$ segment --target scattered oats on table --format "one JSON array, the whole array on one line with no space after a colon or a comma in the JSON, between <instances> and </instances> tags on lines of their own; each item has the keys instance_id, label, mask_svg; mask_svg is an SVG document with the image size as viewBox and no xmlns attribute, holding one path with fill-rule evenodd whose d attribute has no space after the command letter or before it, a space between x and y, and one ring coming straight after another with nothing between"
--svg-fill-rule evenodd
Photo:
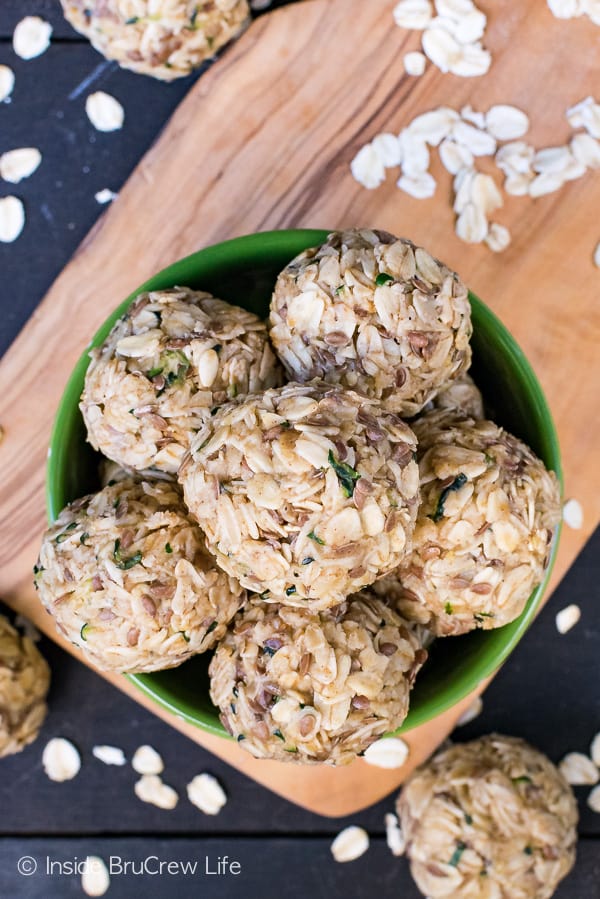
<instances>
[{"instance_id":1,"label":"scattered oats on table","mask_svg":"<svg viewBox=\"0 0 600 899\"><path fill-rule=\"evenodd\" d=\"M427 655L416 635L399 615L368 591L364 591L332 611L319 613L252 600L234 621L232 627L217 648L210 665L211 699L219 707L223 724L245 749L256 757L301 763L322 762L333 765L347 764L382 735L399 727L407 714L410 688Z\"/></svg>"},{"instance_id":2,"label":"scattered oats on table","mask_svg":"<svg viewBox=\"0 0 600 899\"><path fill-rule=\"evenodd\" d=\"M134 788L135 795L143 802L151 804L165 810L171 810L175 808L179 801L179 797L176 791L170 786L164 783L158 775L144 775L135 783Z\"/></svg>"},{"instance_id":3,"label":"scattered oats on table","mask_svg":"<svg viewBox=\"0 0 600 899\"><path fill-rule=\"evenodd\" d=\"M53 28L49 23L37 16L26 16L16 25L13 36L13 48L16 55L25 60L30 60L41 55L49 48Z\"/></svg>"},{"instance_id":4,"label":"scattered oats on table","mask_svg":"<svg viewBox=\"0 0 600 899\"><path fill-rule=\"evenodd\" d=\"M21 233L25 224L25 213L23 204L21 200L14 196L7 196L0 199L0 242L5 243L10 243L16 240Z\"/></svg>"},{"instance_id":5,"label":"scattered oats on table","mask_svg":"<svg viewBox=\"0 0 600 899\"><path fill-rule=\"evenodd\" d=\"M61 0L65 16L74 28L89 39L96 50L109 59L114 59L124 68L167 81L188 75L233 38L239 35L249 22L249 8L247 0L220 0L201 4L190 0L75 0Z\"/></svg>"},{"instance_id":6,"label":"scattered oats on table","mask_svg":"<svg viewBox=\"0 0 600 899\"><path fill-rule=\"evenodd\" d=\"M42 762L45 772L49 779L55 782L62 782L73 779L79 773L81 766L81 759L77 748L68 740L64 738L52 738L45 747L42 756Z\"/></svg>"},{"instance_id":7,"label":"scattered oats on table","mask_svg":"<svg viewBox=\"0 0 600 899\"><path fill-rule=\"evenodd\" d=\"M378 403L354 392L316 381L305 384L292 383L220 408L198 432L178 473L188 507L205 533L207 545L221 567L264 600L313 609L331 608L399 563L411 538L418 500L418 469L413 457L416 447L413 432L398 416L381 411Z\"/></svg>"},{"instance_id":8,"label":"scattered oats on table","mask_svg":"<svg viewBox=\"0 0 600 899\"><path fill-rule=\"evenodd\" d=\"M114 326L103 344L91 352L80 406L92 445L120 465L140 470L155 468L162 472L175 473L194 435L217 407L231 399L279 385L283 379L282 370L270 347L265 323L252 313L206 294L182 286L170 289L141 293Z\"/></svg>"},{"instance_id":9,"label":"scattered oats on table","mask_svg":"<svg viewBox=\"0 0 600 899\"><path fill-rule=\"evenodd\" d=\"M149 672L177 666L193 655L212 648L247 597L243 589L216 566L206 550L202 533L188 514L176 485L162 481L124 480L66 506L44 537L34 579L41 601L53 617L58 630L101 669L123 672Z\"/></svg>"},{"instance_id":10,"label":"scattered oats on table","mask_svg":"<svg viewBox=\"0 0 600 899\"><path fill-rule=\"evenodd\" d=\"M324 244L304 251L287 265L277 279L271 303L270 336L289 377L299 381L321 378L381 401L385 409L406 416L414 415L449 381L460 376L470 366L471 313L467 289L458 275L409 240L397 238L386 232L363 229L332 232Z\"/></svg>"},{"instance_id":11,"label":"scattered oats on table","mask_svg":"<svg viewBox=\"0 0 600 899\"><path fill-rule=\"evenodd\" d=\"M417 436L421 489L421 501L411 548L395 572L377 581L373 588L377 594L395 602L401 614L426 626L439 636L462 634L476 628L491 629L509 623L521 614L533 589L542 581L548 561L553 533L560 519L560 494L558 480L525 444L490 421L467 418L450 410L433 410L411 423Z\"/></svg>"},{"instance_id":12,"label":"scattered oats on table","mask_svg":"<svg viewBox=\"0 0 600 899\"><path fill-rule=\"evenodd\" d=\"M0 65L0 102L8 101L13 90L15 82L15 77L11 68L5 65Z\"/></svg>"},{"instance_id":13,"label":"scattered oats on table","mask_svg":"<svg viewBox=\"0 0 600 899\"><path fill-rule=\"evenodd\" d=\"M330 848L334 860L339 863L343 863L352 861L360 857L368 850L370 842L368 834L363 828L356 826L349 826L340 832L333 841Z\"/></svg>"},{"instance_id":14,"label":"scattered oats on table","mask_svg":"<svg viewBox=\"0 0 600 899\"><path fill-rule=\"evenodd\" d=\"M50 670L45 660L29 637L19 634L4 616L0 616L0 723L0 758L20 751L36 738L46 715L46 698L50 682Z\"/></svg>"},{"instance_id":15,"label":"scattered oats on table","mask_svg":"<svg viewBox=\"0 0 600 899\"><path fill-rule=\"evenodd\" d=\"M412 874L420 890L430 898L474 899L507 896L513 899L550 899L559 883L569 872L575 861L577 805L571 789L553 764L541 753L519 739L496 735L491 735L438 753L410 777L398 798L397 809Z\"/></svg>"},{"instance_id":16,"label":"scattered oats on table","mask_svg":"<svg viewBox=\"0 0 600 899\"><path fill-rule=\"evenodd\" d=\"M123 107L117 99L103 91L98 91L88 95L85 105L86 114L91 123L98 131L105 132L110 132L121 129L123 125L125 115Z\"/></svg>"},{"instance_id":17,"label":"scattered oats on table","mask_svg":"<svg viewBox=\"0 0 600 899\"><path fill-rule=\"evenodd\" d=\"M85 894L92 897L98 897L104 895L108 890L110 886L110 875L107 867L103 859L98 856L87 856L81 878L82 889Z\"/></svg>"},{"instance_id":18,"label":"scattered oats on table","mask_svg":"<svg viewBox=\"0 0 600 899\"><path fill-rule=\"evenodd\" d=\"M5 153L0 156L0 178L10 183L18 183L22 180L29 177L36 171L40 164L42 159L40 151L36 148L27 147L29 148L19 148Z\"/></svg>"}]
</instances>

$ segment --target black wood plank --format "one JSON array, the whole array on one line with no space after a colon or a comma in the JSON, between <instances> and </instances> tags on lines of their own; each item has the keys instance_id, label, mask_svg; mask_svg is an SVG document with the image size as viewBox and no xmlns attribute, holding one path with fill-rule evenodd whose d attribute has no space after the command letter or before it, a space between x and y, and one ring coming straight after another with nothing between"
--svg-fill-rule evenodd
<instances>
[{"instance_id":1,"label":"black wood plank","mask_svg":"<svg viewBox=\"0 0 600 899\"><path fill-rule=\"evenodd\" d=\"M309 896L315 899L373 899L420 899L421 895L411 879L406 860L392 857L382 838L372 839L368 852L353 862L338 865L331 857L329 838L281 839L208 838L196 839L116 838L104 837L92 839L58 839L4 840L0 846L0 894L11 899L64 899L81 896L80 875L69 873L90 854L99 855L113 871L108 895L113 899L129 899L143 894L148 899L176 896L180 899L223 899L305 899ZM598 899L600 895L600 843L590 840L580 842L577 865L555 893L555 899ZM219 859L239 862L239 873L211 873L219 870ZM36 872L26 876L18 873L19 862L27 871L37 864ZM175 864L170 875L165 867L168 862Z\"/></svg>"},{"instance_id":2,"label":"black wood plank","mask_svg":"<svg viewBox=\"0 0 600 899\"><path fill-rule=\"evenodd\" d=\"M52 666L53 678L49 715L39 740L20 754L0 761L0 835L35 833L59 834L212 832L250 834L259 830L272 833L328 833L349 823L360 823L373 833L383 833L383 815L393 807L393 796L357 815L333 822L300 809L252 782L169 727L47 640L42 647ZM486 693L483 714L469 725L456 731L453 737L460 741L493 731L522 736L547 753L556 762L570 750L586 751L600 724L600 710L597 683L598 622L593 587L598 578L599 530L537 621ZM94 744L107 743L122 747L130 759L136 747L145 741L155 746L165 758L165 779L180 792L180 804L171 812L141 803L132 792L136 776L130 767L107 767L90 755ZM43 745L53 736L66 736L78 746L83 756L82 772L73 780L59 785L47 779L40 764ZM217 818L206 817L186 801L185 786L194 775L206 769L218 776L229 794L229 801ZM554 613L569 602L578 602L583 610L582 622L569 634L561 637L555 630ZM600 836L600 815L592 813L585 803L588 790L577 788L581 812L581 834Z\"/></svg>"}]
</instances>

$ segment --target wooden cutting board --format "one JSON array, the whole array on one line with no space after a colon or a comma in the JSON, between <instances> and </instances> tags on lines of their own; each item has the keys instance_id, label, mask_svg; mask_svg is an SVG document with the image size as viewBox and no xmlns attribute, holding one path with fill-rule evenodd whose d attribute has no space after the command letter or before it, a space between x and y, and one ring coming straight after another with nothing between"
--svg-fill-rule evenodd
<instances>
[{"instance_id":1,"label":"wooden cutting board","mask_svg":"<svg viewBox=\"0 0 600 899\"><path fill-rule=\"evenodd\" d=\"M593 173L542 199L509 198L496 218L510 227L514 240L506 252L498 256L481 246L469 247L455 238L450 203L450 178L435 159L432 172L440 181L435 198L417 202L395 188L393 176L376 191L367 191L352 181L348 165L360 145L382 130L397 131L419 113L442 104L486 109L494 103L513 103L528 111L533 122L529 138L537 147L563 142L570 133L563 112L597 87L600 31L585 18L566 22L555 19L541 0L509 4L480 3L491 16L486 41L495 58L486 78L459 79L430 67L421 79L405 76L402 59L406 51L418 48L419 36L392 26L392 0L312 0L263 16L190 91L156 144L142 160L118 198L93 229L0 364L0 422L6 434L0 449L0 595L66 648L36 600L30 577L44 523L44 468L52 418L70 370L97 327L122 298L159 269L198 248L240 234L276 228L369 225L410 237L453 266L513 331L539 375L557 421L564 457L567 495L580 499L586 512L583 530L564 532L553 584L563 575L600 518L597 405L600 329L600 272L592 266L592 252L600 237L600 173ZM203 733L155 707L121 676L108 679L193 739L271 789L312 810L334 817L351 813L385 796L446 737L467 702L409 734L410 760L402 770L382 771L359 761L346 769L304 768L254 760L230 742Z\"/></svg>"}]
</instances>

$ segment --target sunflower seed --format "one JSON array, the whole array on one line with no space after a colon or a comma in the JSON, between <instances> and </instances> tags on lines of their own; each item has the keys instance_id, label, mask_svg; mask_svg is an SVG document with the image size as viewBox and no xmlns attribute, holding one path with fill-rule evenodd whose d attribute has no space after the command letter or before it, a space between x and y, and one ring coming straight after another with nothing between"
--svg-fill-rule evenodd
<instances>
[{"instance_id":1,"label":"sunflower seed","mask_svg":"<svg viewBox=\"0 0 600 899\"><path fill-rule=\"evenodd\" d=\"M428 0L400 0L393 10L393 14L396 25L403 28L413 30L421 30L427 27L432 18L433 12L431 4Z\"/></svg>"},{"instance_id":2,"label":"sunflower seed","mask_svg":"<svg viewBox=\"0 0 600 899\"><path fill-rule=\"evenodd\" d=\"M12 183L17 183L33 174L39 166L41 162L41 152L36 148L19 148L5 153L0 156L0 176L6 181Z\"/></svg>"},{"instance_id":3,"label":"sunflower seed","mask_svg":"<svg viewBox=\"0 0 600 899\"><path fill-rule=\"evenodd\" d=\"M365 144L358 152L351 162L351 172L354 178L364 187L368 189L376 189L385 179L385 167L378 153L371 144Z\"/></svg>"},{"instance_id":4,"label":"sunflower seed","mask_svg":"<svg viewBox=\"0 0 600 899\"><path fill-rule=\"evenodd\" d=\"M371 744L364 753L364 760L369 764L376 767L391 769L402 767L408 758L409 752L409 747L402 739L394 737L380 739Z\"/></svg>"},{"instance_id":5,"label":"sunflower seed","mask_svg":"<svg viewBox=\"0 0 600 899\"><path fill-rule=\"evenodd\" d=\"M10 95L14 87L15 79L13 71L7 65L0 65L0 102L6 100Z\"/></svg>"},{"instance_id":6,"label":"sunflower seed","mask_svg":"<svg viewBox=\"0 0 600 899\"><path fill-rule=\"evenodd\" d=\"M436 182L432 175L427 172L423 172L414 176L402 175L396 184L399 188L415 198L420 199L428 198L434 195L436 188Z\"/></svg>"},{"instance_id":7,"label":"sunflower seed","mask_svg":"<svg viewBox=\"0 0 600 899\"><path fill-rule=\"evenodd\" d=\"M145 774L134 784L134 790L137 797L144 802L155 805L160 808L171 810L177 805L179 797L176 791L171 787L164 783L158 775L153 775Z\"/></svg>"},{"instance_id":8,"label":"sunflower seed","mask_svg":"<svg viewBox=\"0 0 600 899\"><path fill-rule=\"evenodd\" d=\"M561 634L565 634L577 624L581 616L581 611L578 605L574 604L571 604L557 613L555 618L557 631Z\"/></svg>"},{"instance_id":9,"label":"sunflower seed","mask_svg":"<svg viewBox=\"0 0 600 899\"><path fill-rule=\"evenodd\" d=\"M7 243L14 242L22 232L25 222L25 214L22 201L16 197L12 196L8 196L0 199L0 242Z\"/></svg>"},{"instance_id":10,"label":"sunflower seed","mask_svg":"<svg viewBox=\"0 0 600 899\"><path fill-rule=\"evenodd\" d=\"M92 752L93 756L107 765L112 765L121 766L126 764L126 759L122 749L109 745L99 745L93 747Z\"/></svg>"},{"instance_id":11,"label":"sunflower seed","mask_svg":"<svg viewBox=\"0 0 600 899\"><path fill-rule=\"evenodd\" d=\"M102 91L98 91L87 96L85 107L87 115L91 123L98 131L107 132L118 130L122 127L124 120L124 111L122 105L112 96Z\"/></svg>"},{"instance_id":12,"label":"sunflower seed","mask_svg":"<svg viewBox=\"0 0 600 899\"><path fill-rule=\"evenodd\" d=\"M335 861L341 863L348 862L357 859L367 851L369 847L369 838L367 833L363 828L355 826L349 826L340 832L333 841L330 848Z\"/></svg>"},{"instance_id":13,"label":"sunflower seed","mask_svg":"<svg viewBox=\"0 0 600 899\"><path fill-rule=\"evenodd\" d=\"M102 858L98 856L87 856L84 865L81 876L81 884L83 892L87 895L93 897L99 897L103 895L108 891L110 884L110 876L106 865Z\"/></svg>"},{"instance_id":14,"label":"sunflower seed","mask_svg":"<svg viewBox=\"0 0 600 899\"><path fill-rule=\"evenodd\" d=\"M499 104L490 108L486 114L485 121L487 131L495 138L500 141L513 140L523 136L529 130L529 118L524 112L514 106Z\"/></svg>"},{"instance_id":15,"label":"sunflower seed","mask_svg":"<svg viewBox=\"0 0 600 899\"><path fill-rule=\"evenodd\" d=\"M592 760L587 756L582 753L574 752L567 754L562 760L559 765L559 769L569 784L576 786L579 785L593 785L598 782L600 775L598 769Z\"/></svg>"},{"instance_id":16,"label":"sunflower seed","mask_svg":"<svg viewBox=\"0 0 600 899\"><path fill-rule=\"evenodd\" d=\"M583 525L583 510L581 505L576 499L570 499L563 505L563 519L566 525L572 529L579 530Z\"/></svg>"},{"instance_id":17,"label":"sunflower seed","mask_svg":"<svg viewBox=\"0 0 600 899\"><path fill-rule=\"evenodd\" d=\"M158 752L152 747L148 745L141 745L135 752L131 762L132 768L138 773L142 775L159 775L164 769L164 764L162 759Z\"/></svg>"},{"instance_id":18,"label":"sunflower seed","mask_svg":"<svg viewBox=\"0 0 600 899\"><path fill-rule=\"evenodd\" d=\"M81 761L79 753L75 746L69 741L63 738L52 738L45 747L42 756L42 763L46 774L50 780L57 782L63 782L74 778L78 773L81 767Z\"/></svg>"},{"instance_id":19,"label":"sunflower seed","mask_svg":"<svg viewBox=\"0 0 600 899\"><path fill-rule=\"evenodd\" d=\"M217 815L227 802L227 797L221 785L215 777L207 773L203 773L194 777L191 782L187 784L187 794L190 802L195 806L208 815Z\"/></svg>"},{"instance_id":20,"label":"sunflower seed","mask_svg":"<svg viewBox=\"0 0 600 899\"><path fill-rule=\"evenodd\" d=\"M403 60L406 73L411 76L420 76L425 72L426 64L426 58L424 54L418 51L411 51L413 52L406 53Z\"/></svg>"},{"instance_id":21,"label":"sunflower seed","mask_svg":"<svg viewBox=\"0 0 600 899\"><path fill-rule=\"evenodd\" d=\"M469 723L480 715L483 709L483 703L482 698L478 695L462 714L458 719L455 726L460 727Z\"/></svg>"},{"instance_id":22,"label":"sunflower seed","mask_svg":"<svg viewBox=\"0 0 600 899\"><path fill-rule=\"evenodd\" d=\"M52 26L38 16L26 16L16 25L13 35L13 48L15 53L24 60L29 60L39 56L49 48L52 31Z\"/></svg>"}]
</instances>

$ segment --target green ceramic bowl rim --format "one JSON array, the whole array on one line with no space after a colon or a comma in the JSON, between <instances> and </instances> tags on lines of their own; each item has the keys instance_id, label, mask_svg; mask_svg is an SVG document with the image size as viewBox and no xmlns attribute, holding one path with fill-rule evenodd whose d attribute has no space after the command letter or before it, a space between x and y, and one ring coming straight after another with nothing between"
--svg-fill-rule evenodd
<instances>
[{"instance_id":1,"label":"green ceramic bowl rim","mask_svg":"<svg viewBox=\"0 0 600 899\"><path fill-rule=\"evenodd\" d=\"M231 261L237 264L245 257L251 265L258 254L265 260L280 244L282 239L306 240L305 247L316 245L326 239L329 231L321 229L291 229L246 235L204 248L170 265L145 282L117 307L99 328L74 367L59 404L51 434L46 477L46 501L48 518L51 523L62 510L58 499L63 492L60 472L64 467L61 433L65 422L78 404L89 359L89 350L103 341L116 321L140 292L172 286L182 282L178 275L180 269L209 255L212 265ZM523 613L516 621L493 633L506 635L500 647L490 647L484 657L449 684L445 682L438 697L426 699L419 708L410 713L404 725L394 733L402 733L434 719L471 693L482 681L494 674L514 649L528 628L538 610L554 564L561 528L560 524L555 531L548 565L544 579L533 592ZM562 486L562 468L558 438L552 416L540 384L524 353L510 333L493 312L474 294L470 292L471 303L477 314L494 333L494 339L502 354L519 373L522 385L543 423L543 438L546 461L555 472ZM153 680L153 675L141 674L124 676L147 696L180 719L213 734L231 739L227 732L186 700L172 698L171 692Z\"/></svg>"}]
</instances>

